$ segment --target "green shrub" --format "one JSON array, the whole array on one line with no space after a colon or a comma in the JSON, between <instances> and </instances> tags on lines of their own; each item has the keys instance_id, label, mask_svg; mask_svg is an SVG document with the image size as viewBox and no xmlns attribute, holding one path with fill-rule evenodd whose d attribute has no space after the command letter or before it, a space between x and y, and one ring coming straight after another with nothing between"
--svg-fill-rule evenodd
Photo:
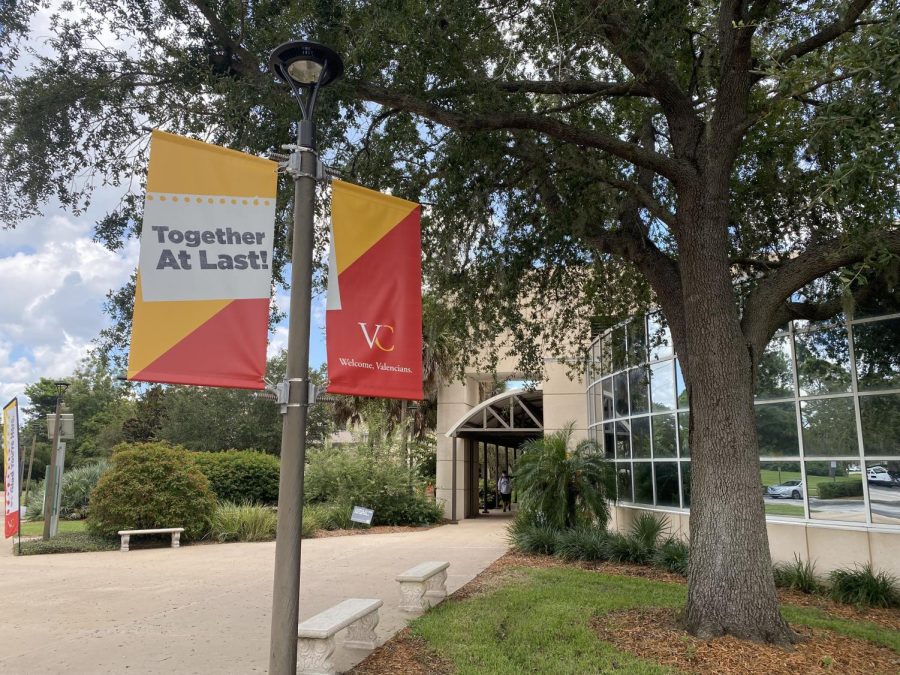
<instances>
[{"instance_id":1,"label":"green shrub","mask_svg":"<svg viewBox=\"0 0 900 675\"><path fill-rule=\"evenodd\" d=\"M554 554L560 543L561 535L559 531L552 527L546 525L534 524L529 518L518 515L508 529L510 544L521 552L546 555Z\"/></svg>"},{"instance_id":2,"label":"green shrub","mask_svg":"<svg viewBox=\"0 0 900 675\"><path fill-rule=\"evenodd\" d=\"M687 576L689 561L689 547L687 543L680 539L673 537L669 537L658 547L652 557L652 565L683 576Z\"/></svg>"},{"instance_id":3,"label":"green shrub","mask_svg":"<svg viewBox=\"0 0 900 675\"><path fill-rule=\"evenodd\" d=\"M811 560L803 561L795 554L793 563L778 563L773 566L774 582L777 587L791 589L811 594L821 590L821 585L815 573L815 565Z\"/></svg>"},{"instance_id":4,"label":"green shrub","mask_svg":"<svg viewBox=\"0 0 900 675\"><path fill-rule=\"evenodd\" d=\"M829 575L829 580L831 585L830 594L833 599L840 602L862 606L881 607L895 607L900 606L900 589L897 584L897 579L893 576L884 572L875 573L871 565L867 564L849 569L840 569L832 571Z\"/></svg>"},{"instance_id":5,"label":"green shrub","mask_svg":"<svg viewBox=\"0 0 900 675\"><path fill-rule=\"evenodd\" d=\"M643 512L636 517L631 526L629 532L629 536L633 538L651 552L655 552L659 540L666 530L666 523L662 518L652 513Z\"/></svg>"},{"instance_id":6,"label":"green shrub","mask_svg":"<svg viewBox=\"0 0 900 675\"><path fill-rule=\"evenodd\" d=\"M247 502L240 504L229 502L219 502L211 519L210 528L211 536L221 542L231 541L252 542L273 540L276 534L277 518L275 511L268 507Z\"/></svg>"},{"instance_id":7,"label":"green shrub","mask_svg":"<svg viewBox=\"0 0 900 675\"><path fill-rule=\"evenodd\" d=\"M303 510L302 527L301 538L311 538L319 529L327 529L323 526L322 509L322 505L306 505Z\"/></svg>"},{"instance_id":8,"label":"green shrub","mask_svg":"<svg viewBox=\"0 0 900 675\"><path fill-rule=\"evenodd\" d=\"M215 507L215 497L209 488L208 482L186 450L163 443L123 444L115 448L110 469L104 473L91 494L88 523L91 533L113 537L119 530L170 527L185 527L184 539L197 539L207 532Z\"/></svg>"},{"instance_id":9,"label":"green shrub","mask_svg":"<svg viewBox=\"0 0 900 675\"><path fill-rule=\"evenodd\" d=\"M109 468L109 464L105 459L66 471L63 476L62 489L60 500L60 517L71 519L83 518L86 514L89 506L90 494L102 475Z\"/></svg>"},{"instance_id":10,"label":"green shrub","mask_svg":"<svg viewBox=\"0 0 900 675\"><path fill-rule=\"evenodd\" d=\"M278 458L264 453L249 451L228 450L221 452L192 452L191 456L197 464L200 470L208 479L210 488L220 502L244 503L249 502L272 506L278 502L280 464Z\"/></svg>"},{"instance_id":11,"label":"green shrub","mask_svg":"<svg viewBox=\"0 0 900 675\"><path fill-rule=\"evenodd\" d=\"M114 550L118 549L120 544L118 538L104 537L83 532L73 532L69 533L61 533L47 541L40 539L21 541L21 555L30 555L64 553L91 552ZM14 549L17 555L20 551L17 545Z\"/></svg>"},{"instance_id":12,"label":"green shrub","mask_svg":"<svg viewBox=\"0 0 900 675\"><path fill-rule=\"evenodd\" d=\"M829 499L845 497L854 497L863 495L863 487L861 479L860 480L847 481L825 482L819 483L817 487L818 493L820 499Z\"/></svg>"},{"instance_id":13,"label":"green shrub","mask_svg":"<svg viewBox=\"0 0 900 675\"><path fill-rule=\"evenodd\" d=\"M44 482L32 482L26 499L23 499L23 503L26 507L26 521L39 521L43 520L43 510L45 493Z\"/></svg>"},{"instance_id":14,"label":"green shrub","mask_svg":"<svg viewBox=\"0 0 900 675\"><path fill-rule=\"evenodd\" d=\"M555 551L556 555L565 560L595 561L605 559L606 555L606 544L608 536L607 531L594 527L579 527L560 531Z\"/></svg>"},{"instance_id":15,"label":"green shrub","mask_svg":"<svg viewBox=\"0 0 900 675\"><path fill-rule=\"evenodd\" d=\"M350 519L352 511L352 506L341 504L332 503L330 504L320 504L306 505L304 508L304 521L311 519L312 523L316 525L316 529L333 530L344 529L348 529L354 526Z\"/></svg>"},{"instance_id":16,"label":"green shrub","mask_svg":"<svg viewBox=\"0 0 900 675\"><path fill-rule=\"evenodd\" d=\"M611 561L616 562L631 562L635 556L639 558L643 556L643 550L635 550L635 542L628 536L620 532L610 532L607 538L605 546L605 557Z\"/></svg>"}]
</instances>

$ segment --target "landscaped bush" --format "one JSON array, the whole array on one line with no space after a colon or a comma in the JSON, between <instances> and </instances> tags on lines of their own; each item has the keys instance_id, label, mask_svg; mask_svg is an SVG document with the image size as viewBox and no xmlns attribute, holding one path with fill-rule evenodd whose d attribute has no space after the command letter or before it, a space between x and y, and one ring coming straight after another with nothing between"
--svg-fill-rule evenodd
<instances>
[{"instance_id":1,"label":"landscaped bush","mask_svg":"<svg viewBox=\"0 0 900 675\"><path fill-rule=\"evenodd\" d=\"M653 552L646 547L643 542L627 534L619 532L611 532L607 540L606 547L606 556L610 561L617 562L630 562L640 564L648 563L652 556Z\"/></svg>"},{"instance_id":2,"label":"landscaped bush","mask_svg":"<svg viewBox=\"0 0 900 675\"><path fill-rule=\"evenodd\" d=\"M105 537L83 532L73 532L69 533L61 533L47 541L39 539L21 541L21 555L29 555L105 551L118 549L120 544L118 538ZM14 551L19 555L19 547L15 546Z\"/></svg>"},{"instance_id":3,"label":"landscaped bush","mask_svg":"<svg viewBox=\"0 0 900 675\"><path fill-rule=\"evenodd\" d=\"M35 482L33 481L27 494L27 498L23 498L23 505L26 506L26 513L25 520L30 521L39 521L43 520L43 511L45 492L44 485L44 481Z\"/></svg>"},{"instance_id":4,"label":"landscaped bush","mask_svg":"<svg viewBox=\"0 0 900 675\"><path fill-rule=\"evenodd\" d=\"M109 467L109 463L104 459L99 461L66 471L63 476L62 485L62 491L60 499L60 514L62 518L74 519L83 518L88 510L91 492L94 488L102 475Z\"/></svg>"},{"instance_id":5,"label":"landscaped bush","mask_svg":"<svg viewBox=\"0 0 900 675\"><path fill-rule=\"evenodd\" d=\"M811 594L821 590L822 586L815 573L815 564L809 560L803 562L796 553L793 563L778 563L774 565L774 579L776 587L792 589Z\"/></svg>"},{"instance_id":6,"label":"landscaped bush","mask_svg":"<svg viewBox=\"0 0 900 675\"><path fill-rule=\"evenodd\" d=\"M684 541L675 537L669 537L658 547L652 557L652 564L662 569L685 576L687 576L689 561L689 545Z\"/></svg>"},{"instance_id":7,"label":"landscaped bush","mask_svg":"<svg viewBox=\"0 0 900 675\"><path fill-rule=\"evenodd\" d=\"M113 537L119 530L173 527L184 527L184 539L197 539L207 532L216 502L207 479L192 460L189 451L162 443L122 444L114 449L110 469L102 475L91 495L88 523L91 533Z\"/></svg>"},{"instance_id":8,"label":"landscaped bush","mask_svg":"<svg viewBox=\"0 0 900 675\"><path fill-rule=\"evenodd\" d=\"M211 536L221 542L231 541L252 542L274 540L276 533L277 517L275 512L272 508L247 502L242 504L237 504L230 502L219 502L211 519L210 528Z\"/></svg>"},{"instance_id":9,"label":"landscaped bush","mask_svg":"<svg viewBox=\"0 0 900 675\"><path fill-rule=\"evenodd\" d=\"M244 503L249 502L266 505L275 505L278 499L280 464L278 458L264 453L249 451L228 450L221 452L192 452L191 456L208 480L210 488L220 502Z\"/></svg>"},{"instance_id":10,"label":"landscaped bush","mask_svg":"<svg viewBox=\"0 0 900 675\"><path fill-rule=\"evenodd\" d=\"M331 503L333 504L312 504L304 506L304 532L308 524L315 525L315 529L333 530L342 529L349 529L354 525L350 519L352 511L352 506Z\"/></svg>"},{"instance_id":11,"label":"landscaped bush","mask_svg":"<svg viewBox=\"0 0 900 675\"><path fill-rule=\"evenodd\" d=\"M817 487L818 493L820 499L829 499L845 497L854 497L863 495L863 487L861 479L852 481L847 481L827 482L819 483Z\"/></svg>"},{"instance_id":12,"label":"landscaped bush","mask_svg":"<svg viewBox=\"0 0 900 675\"><path fill-rule=\"evenodd\" d=\"M548 555L555 553L560 543L561 537L560 531L547 525L536 524L527 517L519 514L509 528L509 538L512 545L521 552Z\"/></svg>"},{"instance_id":13,"label":"landscaped bush","mask_svg":"<svg viewBox=\"0 0 900 675\"><path fill-rule=\"evenodd\" d=\"M560 531L555 548L555 554L565 560L571 560L594 561L606 559L606 546L608 535L605 530L594 527L578 527Z\"/></svg>"},{"instance_id":14,"label":"landscaped bush","mask_svg":"<svg viewBox=\"0 0 900 675\"><path fill-rule=\"evenodd\" d=\"M309 504L324 503L340 505L345 511L348 525L352 506L362 506L375 510L373 525L424 525L438 522L442 516L442 508L424 496L418 477L402 464L385 457L377 457L365 448L350 447L342 450L315 451L310 453L305 487L306 499Z\"/></svg>"},{"instance_id":15,"label":"landscaped bush","mask_svg":"<svg viewBox=\"0 0 900 675\"><path fill-rule=\"evenodd\" d=\"M895 577L884 572L875 572L870 563L850 569L840 569L833 571L829 574L829 580L831 585L830 594L833 599L840 602L862 606L883 607L900 607L900 588Z\"/></svg>"}]
</instances>

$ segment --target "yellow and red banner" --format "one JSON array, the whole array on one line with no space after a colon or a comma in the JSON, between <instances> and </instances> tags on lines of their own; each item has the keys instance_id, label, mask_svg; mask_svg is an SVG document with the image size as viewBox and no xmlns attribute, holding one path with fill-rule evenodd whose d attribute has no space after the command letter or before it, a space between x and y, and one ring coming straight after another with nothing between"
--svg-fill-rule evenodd
<instances>
[{"instance_id":1,"label":"yellow and red banner","mask_svg":"<svg viewBox=\"0 0 900 675\"><path fill-rule=\"evenodd\" d=\"M18 416L17 399L13 398L2 410L4 475L4 537L10 538L19 532L20 511L19 497L20 491L19 459Z\"/></svg>"},{"instance_id":2,"label":"yellow and red banner","mask_svg":"<svg viewBox=\"0 0 900 675\"><path fill-rule=\"evenodd\" d=\"M278 163L158 130L152 133L127 379L139 381L257 389L264 386Z\"/></svg>"},{"instance_id":3,"label":"yellow and red banner","mask_svg":"<svg viewBox=\"0 0 900 675\"><path fill-rule=\"evenodd\" d=\"M423 399L420 205L334 179L332 183L332 223L326 315L326 339L330 393L389 398L419 400Z\"/></svg>"}]
</instances>

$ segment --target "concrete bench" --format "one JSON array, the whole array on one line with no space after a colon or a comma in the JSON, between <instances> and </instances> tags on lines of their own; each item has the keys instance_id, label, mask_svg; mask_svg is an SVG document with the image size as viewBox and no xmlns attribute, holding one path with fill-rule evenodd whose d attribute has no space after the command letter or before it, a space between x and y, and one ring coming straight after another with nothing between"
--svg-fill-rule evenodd
<instances>
[{"instance_id":1,"label":"concrete bench","mask_svg":"<svg viewBox=\"0 0 900 675\"><path fill-rule=\"evenodd\" d=\"M348 629L345 647L371 650L377 648L377 638L375 628L379 621L378 609L383 605L382 599L368 599L352 598L344 601L298 624L298 675L334 675L336 671L331 659L335 646L334 635L345 628Z\"/></svg>"},{"instance_id":2,"label":"concrete bench","mask_svg":"<svg viewBox=\"0 0 900 675\"><path fill-rule=\"evenodd\" d=\"M400 609L409 612L422 612L437 604L446 597L447 593L446 587L447 569L450 563L438 561L426 561L398 575L395 579L400 583L401 591L401 598Z\"/></svg>"},{"instance_id":3,"label":"concrete bench","mask_svg":"<svg viewBox=\"0 0 900 675\"><path fill-rule=\"evenodd\" d=\"M155 529L128 530L118 531L121 540L120 551L129 551L130 536L134 535L155 534L171 534L171 548L180 548L180 535L184 532L184 528L159 528Z\"/></svg>"}]
</instances>

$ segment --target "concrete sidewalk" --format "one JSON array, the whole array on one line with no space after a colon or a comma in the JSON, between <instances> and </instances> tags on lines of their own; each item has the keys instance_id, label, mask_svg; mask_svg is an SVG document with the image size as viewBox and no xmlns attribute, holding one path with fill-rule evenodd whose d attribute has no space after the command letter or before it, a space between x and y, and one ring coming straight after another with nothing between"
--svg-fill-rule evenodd
<instances>
[{"instance_id":1,"label":"concrete sidewalk","mask_svg":"<svg viewBox=\"0 0 900 675\"><path fill-rule=\"evenodd\" d=\"M267 670L274 552L274 542L253 544L196 545L174 550L167 548L131 551L0 558L0 673L261 673ZM400 594L395 575L424 560L449 560L447 587L453 593L506 551L506 518L481 518L419 532L304 539L301 579L301 620L349 597L371 597L385 600L377 632L383 640L404 626L408 617L397 610ZM334 657L339 670L349 668L368 654L344 649L339 644Z\"/></svg>"}]
</instances>

